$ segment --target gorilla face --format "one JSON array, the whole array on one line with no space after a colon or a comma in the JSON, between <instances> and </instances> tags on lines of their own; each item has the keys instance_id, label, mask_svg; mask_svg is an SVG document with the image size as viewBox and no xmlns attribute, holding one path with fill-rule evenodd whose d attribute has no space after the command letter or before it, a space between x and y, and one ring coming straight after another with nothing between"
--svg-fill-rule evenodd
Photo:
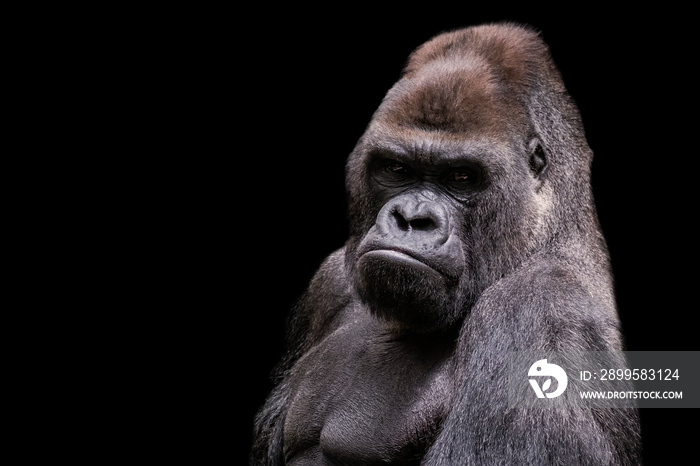
<instances>
[{"instance_id":1,"label":"gorilla face","mask_svg":"<svg viewBox=\"0 0 700 466\"><path fill-rule=\"evenodd\" d=\"M446 318L451 321L456 317L460 279L464 271L464 255L457 232L460 219L458 212L444 196L439 196L434 190L417 188L399 194L389 200L381 209L374 225L363 239L358 248L359 291L374 312L381 317L390 318L394 317L420 328L431 328L437 319ZM404 164L384 159L376 162L372 175L377 183L388 182L408 185L415 171ZM458 179L464 172L460 171L450 176ZM434 309L442 309L440 314L435 314Z\"/></svg>"},{"instance_id":2,"label":"gorilla face","mask_svg":"<svg viewBox=\"0 0 700 466\"><path fill-rule=\"evenodd\" d=\"M448 327L461 319L484 289L514 268L534 248L536 235L531 219L537 215L537 180L546 163L538 144L525 142L504 144L502 140L488 143L464 140L456 144L437 140L429 150L416 151L414 142L410 141L403 147L396 144L378 149L374 143L364 159L365 197L357 203L365 210L356 214L367 219L365 226L349 244L350 264L358 292L374 314L387 321L400 323L402 328L425 331ZM508 156L509 164L495 163L498 159L503 160L504 151Z\"/></svg>"},{"instance_id":3,"label":"gorilla face","mask_svg":"<svg viewBox=\"0 0 700 466\"><path fill-rule=\"evenodd\" d=\"M348 243L346 263L360 296L376 316L414 330L429 331L447 327L459 321L485 288L516 266L536 245L538 235L531 225L537 225L542 203L538 193L547 163L544 151L529 125L526 111L507 86L497 86L484 70L428 66L401 79L389 92L349 160L347 169L352 239Z\"/></svg>"}]
</instances>

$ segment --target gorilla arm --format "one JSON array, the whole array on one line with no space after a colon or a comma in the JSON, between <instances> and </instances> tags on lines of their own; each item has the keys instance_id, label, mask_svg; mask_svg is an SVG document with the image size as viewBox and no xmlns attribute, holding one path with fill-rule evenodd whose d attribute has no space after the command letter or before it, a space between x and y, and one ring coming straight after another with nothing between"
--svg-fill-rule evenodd
<instances>
[{"instance_id":1,"label":"gorilla arm","mask_svg":"<svg viewBox=\"0 0 700 466\"><path fill-rule=\"evenodd\" d=\"M260 465L284 465L283 434L285 419L289 406L292 389L290 382L290 370L298 359L333 330L351 301L350 287L344 279L345 275L344 261L345 253L344 249L340 249L327 258L313 278L307 290L295 305L287 326L287 346L286 353L273 375L275 386L267 399L265 404L256 416L254 437L255 441L251 453L251 464Z\"/></svg>"},{"instance_id":2,"label":"gorilla arm","mask_svg":"<svg viewBox=\"0 0 700 466\"><path fill-rule=\"evenodd\" d=\"M529 264L490 287L474 306L462 329L457 350L458 368L455 380L457 394L440 434L421 463L425 465L452 465L457 459L462 464L570 464L574 457L583 465L633 465L639 452L627 451L630 440L638 436L638 420L634 410L612 409L602 416L594 409L568 408L511 408L508 404L508 353L515 351L543 350L550 351L605 351L620 350L615 310L566 269L570 267L560 260L533 257Z\"/></svg>"}]
</instances>

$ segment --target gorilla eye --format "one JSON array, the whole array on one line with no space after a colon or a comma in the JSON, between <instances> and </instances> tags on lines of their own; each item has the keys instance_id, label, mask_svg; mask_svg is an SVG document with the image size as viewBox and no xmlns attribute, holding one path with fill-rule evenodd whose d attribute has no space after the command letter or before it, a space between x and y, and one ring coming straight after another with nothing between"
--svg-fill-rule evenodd
<instances>
[{"instance_id":1,"label":"gorilla eye","mask_svg":"<svg viewBox=\"0 0 700 466\"><path fill-rule=\"evenodd\" d=\"M484 181L483 172L478 166L463 166L453 168L448 171L443 176L442 180L446 189L457 199L461 201L466 201L473 195L485 187Z\"/></svg>"},{"instance_id":2,"label":"gorilla eye","mask_svg":"<svg viewBox=\"0 0 700 466\"><path fill-rule=\"evenodd\" d=\"M375 182L382 186L389 188L405 188L416 180L416 173L413 168L409 165L400 161L393 157L380 153L372 154L369 168Z\"/></svg>"},{"instance_id":3,"label":"gorilla eye","mask_svg":"<svg viewBox=\"0 0 700 466\"><path fill-rule=\"evenodd\" d=\"M450 175L450 180L454 182L461 183L468 182L472 180L473 176L472 172L468 170L454 170Z\"/></svg>"},{"instance_id":4,"label":"gorilla eye","mask_svg":"<svg viewBox=\"0 0 700 466\"><path fill-rule=\"evenodd\" d=\"M392 162L385 167L388 171L394 174L401 175L405 175L409 174L409 168L405 165L401 163L397 162Z\"/></svg>"}]
</instances>

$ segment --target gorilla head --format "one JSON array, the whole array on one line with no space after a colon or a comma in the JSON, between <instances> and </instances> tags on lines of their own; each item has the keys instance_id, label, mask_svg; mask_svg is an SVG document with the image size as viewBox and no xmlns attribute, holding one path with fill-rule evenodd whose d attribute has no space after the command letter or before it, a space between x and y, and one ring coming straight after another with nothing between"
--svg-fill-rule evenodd
<instances>
[{"instance_id":1,"label":"gorilla head","mask_svg":"<svg viewBox=\"0 0 700 466\"><path fill-rule=\"evenodd\" d=\"M569 101L545 46L534 32L518 27L480 26L438 36L413 52L399 82L389 91L347 163L351 234L346 253L346 265L360 295L377 317L420 331L443 329L459 321L484 290L532 255L563 227L594 223L590 208L567 209L567 205L589 206L588 170L591 154L584 141L572 135L581 134L577 111Z\"/></svg>"}]
</instances>

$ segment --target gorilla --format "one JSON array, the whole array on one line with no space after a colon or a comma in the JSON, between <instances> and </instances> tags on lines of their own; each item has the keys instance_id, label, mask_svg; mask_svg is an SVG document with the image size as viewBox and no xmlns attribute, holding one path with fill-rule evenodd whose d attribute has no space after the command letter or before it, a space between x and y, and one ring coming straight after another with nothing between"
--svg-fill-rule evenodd
<instances>
[{"instance_id":1,"label":"gorilla","mask_svg":"<svg viewBox=\"0 0 700 466\"><path fill-rule=\"evenodd\" d=\"M275 387L256 417L251 462L255 465L526 465L632 465L640 462L638 413L633 409L510 407L505 392L509 352L521 351L622 351L622 343L606 244L601 232L590 187L591 151L587 144L578 110L566 91L546 45L530 27L506 23L483 25L440 34L412 52L398 82L389 90L345 165L350 235L344 247L328 256L295 306L289 321L287 351L275 373Z\"/></svg>"}]
</instances>

